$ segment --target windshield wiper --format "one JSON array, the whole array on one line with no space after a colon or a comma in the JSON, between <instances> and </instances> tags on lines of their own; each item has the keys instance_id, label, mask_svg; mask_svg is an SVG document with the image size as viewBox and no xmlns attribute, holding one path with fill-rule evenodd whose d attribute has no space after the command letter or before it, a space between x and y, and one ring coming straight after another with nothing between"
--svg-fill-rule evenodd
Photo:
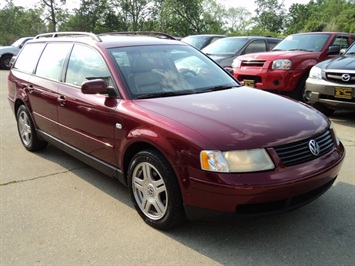
<instances>
[{"instance_id":1,"label":"windshield wiper","mask_svg":"<svg viewBox=\"0 0 355 266\"><path fill-rule=\"evenodd\" d=\"M299 48L296 48L288 50L291 51L301 51L314 52L311 50Z\"/></svg>"},{"instance_id":2,"label":"windshield wiper","mask_svg":"<svg viewBox=\"0 0 355 266\"><path fill-rule=\"evenodd\" d=\"M222 86L217 86L208 88L202 91L203 92L217 91L229 89L236 87L238 86L224 85L220 85Z\"/></svg>"},{"instance_id":3,"label":"windshield wiper","mask_svg":"<svg viewBox=\"0 0 355 266\"><path fill-rule=\"evenodd\" d=\"M273 49L270 51L286 51L283 49Z\"/></svg>"},{"instance_id":4,"label":"windshield wiper","mask_svg":"<svg viewBox=\"0 0 355 266\"><path fill-rule=\"evenodd\" d=\"M142 99L157 98L166 97L175 96L179 96L184 95L191 94L191 91L183 91L177 92L172 91L168 92L162 92L156 93L144 94L140 95L135 99Z\"/></svg>"}]
</instances>

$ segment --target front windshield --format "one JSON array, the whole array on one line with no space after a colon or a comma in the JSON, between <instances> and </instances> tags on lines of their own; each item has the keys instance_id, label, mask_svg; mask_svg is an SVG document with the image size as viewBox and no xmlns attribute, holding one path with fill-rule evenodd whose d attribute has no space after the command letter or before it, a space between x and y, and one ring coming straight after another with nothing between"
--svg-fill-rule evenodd
<instances>
[{"instance_id":1,"label":"front windshield","mask_svg":"<svg viewBox=\"0 0 355 266\"><path fill-rule=\"evenodd\" d=\"M299 50L300 51L321 52L326 43L330 36L329 34L300 34L296 35L291 35L287 37L274 47L273 51L295 51Z\"/></svg>"},{"instance_id":2,"label":"front windshield","mask_svg":"<svg viewBox=\"0 0 355 266\"><path fill-rule=\"evenodd\" d=\"M132 98L149 98L180 95L207 92L213 90L232 88L239 85L234 79L225 72L215 63L202 53L189 46L183 45L154 45L150 46L140 46L113 48L109 50L125 80Z\"/></svg>"},{"instance_id":3,"label":"front windshield","mask_svg":"<svg viewBox=\"0 0 355 266\"><path fill-rule=\"evenodd\" d=\"M248 40L245 38L225 38L218 40L215 42L202 49L203 52L209 55L233 55L238 51L245 45Z\"/></svg>"},{"instance_id":4,"label":"front windshield","mask_svg":"<svg viewBox=\"0 0 355 266\"><path fill-rule=\"evenodd\" d=\"M346 52L345 54L348 55L352 54L353 56L355 53L355 44L353 44Z\"/></svg>"},{"instance_id":5,"label":"front windshield","mask_svg":"<svg viewBox=\"0 0 355 266\"><path fill-rule=\"evenodd\" d=\"M11 46L15 47L19 47L23 42L26 38L21 38L19 39L12 44Z\"/></svg>"}]
</instances>

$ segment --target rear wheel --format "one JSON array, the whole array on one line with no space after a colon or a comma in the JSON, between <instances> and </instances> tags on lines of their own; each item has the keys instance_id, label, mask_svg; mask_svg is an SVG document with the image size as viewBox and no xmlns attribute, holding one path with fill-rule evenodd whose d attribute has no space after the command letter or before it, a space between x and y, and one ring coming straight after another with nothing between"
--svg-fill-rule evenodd
<instances>
[{"instance_id":1,"label":"rear wheel","mask_svg":"<svg viewBox=\"0 0 355 266\"><path fill-rule=\"evenodd\" d=\"M47 146L47 142L40 140L37 135L33 122L27 108L23 105L21 105L18 110L17 113L17 126L19 135L23 145L27 150L31 151L35 151L40 150L46 147Z\"/></svg>"},{"instance_id":2,"label":"rear wheel","mask_svg":"<svg viewBox=\"0 0 355 266\"><path fill-rule=\"evenodd\" d=\"M136 209L139 214L147 224L155 228L164 230L169 229L185 221L185 215L183 207L181 194L179 185L175 174L167 160L157 151L150 149L139 152L135 155L130 164L128 174L128 179L131 198Z\"/></svg>"}]
</instances>

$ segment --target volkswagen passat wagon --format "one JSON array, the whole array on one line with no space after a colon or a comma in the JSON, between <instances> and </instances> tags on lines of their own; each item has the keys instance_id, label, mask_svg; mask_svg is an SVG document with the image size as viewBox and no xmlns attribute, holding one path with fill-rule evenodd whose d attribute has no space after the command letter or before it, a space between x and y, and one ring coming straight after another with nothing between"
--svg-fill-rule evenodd
<instances>
[{"instance_id":1,"label":"volkswagen passat wagon","mask_svg":"<svg viewBox=\"0 0 355 266\"><path fill-rule=\"evenodd\" d=\"M67 32L40 35L25 45L16 59L8 77L8 100L16 118L20 139L27 150L32 151L43 149L50 143L128 186L135 209L148 225L160 229L169 229L187 220L198 219L204 215L226 213L238 215L254 215L276 213L299 207L313 200L331 187L337 176L345 155L344 147L336 136L331 123L324 115L307 105L270 93L242 86L225 70L202 53L188 45L178 41L148 36L129 36L118 34L95 35L90 33Z\"/></svg>"}]
</instances>

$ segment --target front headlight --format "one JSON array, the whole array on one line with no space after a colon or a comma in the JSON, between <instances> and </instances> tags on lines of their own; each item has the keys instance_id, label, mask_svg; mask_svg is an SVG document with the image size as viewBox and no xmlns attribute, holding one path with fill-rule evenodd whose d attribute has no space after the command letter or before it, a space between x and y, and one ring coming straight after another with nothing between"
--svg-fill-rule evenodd
<instances>
[{"instance_id":1,"label":"front headlight","mask_svg":"<svg viewBox=\"0 0 355 266\"><path fill-rule=\"evenodd\" d=\"M281 59L273 61L272 65L272 69L281 70L279 69L284 70L290 70L292 66L292 61L287 59Z\"/></svg>"},{"instance_id":2,"label":"front headlight","mask_svg":"<svg viewBox=\"0 0 355 266\"><path fill-rule=\"evenodd\" d=\"M238 173L251 172L262 171L274 169L274 165L271 159L265 149L254 149L250 150L228 151L227 152L206 150L205 150L200 153L201 169L214 172L225 172L223 173L234 172Z\"/></svg>"},{"instance_id":3,"label":"front headlight","mask_svg":"<svg viewBox=\"0 0 355 266\"><path fill-rule=\"evenodd\" d=\"M320 68L315 66L313 66L310 71L309 76L309 78L318 79L322 79L322 72Z\"/></svg>"}]
</instances>

